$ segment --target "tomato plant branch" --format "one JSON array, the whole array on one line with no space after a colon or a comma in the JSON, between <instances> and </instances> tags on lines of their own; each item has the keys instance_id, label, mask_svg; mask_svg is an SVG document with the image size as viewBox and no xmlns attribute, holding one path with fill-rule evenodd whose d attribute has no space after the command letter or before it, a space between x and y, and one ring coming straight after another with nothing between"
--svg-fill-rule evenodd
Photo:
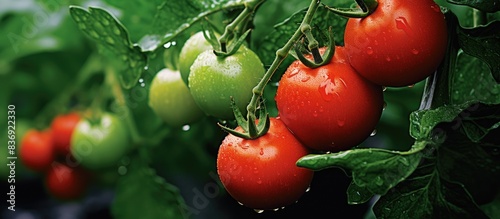
<instances>
[{"instance_id":1,"label":"tomato plant branch","mask_svg":"<svg viewBox=\"0 0 500 219\"><path fill-rule=\"evenodd\" d=\"M364 18L366 17L375 11L378 5L378 4L377 0L355 0L359 7L359 9L357 8L340 8L330 7L326 5L323 5L325 8L334 13L345 17L352 18Z\"/></svg>"},{"instance_id":2,"label":"tomato plant branch","mask_svg":"<svg viewBox=\"0 0 500 219\"><path fill-rule=\"evenodd\" d=\"M131 137L133 143L138 143L144 141L138 131L134 120L132 116L132 113L126 104L126 100L120 83L118 79L117 72L112 69L113 68L108 67L105 72L106 72L106 83L111 87L112 93L115 98L117 104L122 107L125 112L124 118L129 130Z\"/></svg>"},{"instance_id":3,"label":"tomato plant branch","mask_svg":"<svg viewBox=\"0 0 500 219\"><path fill-rule=\"evenodd\" d=\"M302 22L290 39L287 42L284 46L276 51L276 56L271 65L257 85L252 90L252 98L247 106L247 120L245 121L237 122L241 125L247 125L246 130L251 130L252 133L239 133L239 136L248 139L254 139L266 134L269 127L269 114L260 112L259 123L256 125L254 121L258 118L255 115L263 93L264 93L264 89L271 78L278 68L288 55L290 51L303 34L302 29L305 25L309 26L320 3L320 0L312 0ZM238 133L231 129L221 126L225 130L232 134ZM237 110L233 107L236 116L238 116ZM265 116L265 119L261 118Z\"/></svg>"},{"instance_id":4,"label":"tomato plant branch","mask_svg":"<svg viewBox=\"0 0 500 219\"><path fill-rule=\"evenodd\" d=\"M486 13L477 9L472 9L473 11L473 26L475 27L479 26L484 25L487 23L487 17Z\"/></svg>"},{"instance_id":5,"label":"tomato plant branch","mask_svg":"<svg viewBox=\"0 0 500 219\"><path fill-rule=\"evenodd\" d=\"M265 1L263 0L257 0L255 1L251 1L246 3L244 9L231 23L227 25L224 32L221 36L218 41L220 51L214 50L216 55L225 57L235 53L239 47L244 41L249 32L247 31L240 36L234 32L241 24L246 22L249 18L254 13L256 8ZM227 46L229 41L233 36L238 37L238 40L232 44L229 48Z\"/></svg>"}]
</instances>

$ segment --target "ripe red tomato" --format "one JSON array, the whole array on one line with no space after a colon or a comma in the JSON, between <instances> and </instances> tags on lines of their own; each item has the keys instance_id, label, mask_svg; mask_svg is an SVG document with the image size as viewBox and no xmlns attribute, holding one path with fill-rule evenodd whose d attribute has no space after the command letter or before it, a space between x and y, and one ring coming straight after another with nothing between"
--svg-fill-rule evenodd
<instances>
[{"instance_id":1,"label":"ripe red tomato","mask_svg":"<svg viewBox=\"0 0 500 219\"><path fill-rule=\"evenodd\" d=\"M53 196L58 199L65 200L71 200L80 198L85 192L88 186L89 179L89 175L82 169L77 167L73 168L56 162L48 172L45 179L45 183L47 191Z\"/></svg>"},{"instance_id":2,"label":"ripe red tomato","mask_svg":"<svg viewBox=\"0 0 500 219\"><path fill-rule=\"evenodd\" d=\"M51 165L55 158L55 153L54 148L52 142L50 130L42 131L31 129L24 136L21 142L20 149L20 158L24 165L30 169L39 172L43 172L47 170Z\"/></svg>"},{"instance_id":3,"label":"ripe red tomato","mask_svg":"<svg viewBox=\"0 0 500 219\"><path fill-rule=\"evenodd\" d=\"M335 55L329 64L313 69L307 67L297 60L290 65L280 80L276 97L275 97L280 117L293 134L307 146L315 150L336 151L348 149L357 145L367 138L374 129L380 118L384 103L383 98L382 87L371 83L359 76L349 64L343 47L336 47Z\"/></svg>"},{"instance_id":4,"label":"ripe red tomato","mask_svg":"<svg viewBox=\"0 0 500 219\"><path fill-rule=\"evenodd\" d=\"M308 154L308 149L301 144L290 132L279 118L271 118L270 128L268 133L257 139L251 140L246 140L230 134L224 139L219 149L217 160L217 168L219 176L224 186L230 195L242 204L248 207L261 210L270 209L274 209L294 203L307 189L311 182L313 175L313 171L295 166L295 164L298 159ZM236 130L240 131L242 130L239 126Z\"/></svg>"},{"instance_id":5,"label":"ripe red tomato","mask_svg":"<svg viewBox=\"0 0 500 219\"><path fill-rule=\"evenodd\" d=\"M69 154L70 150L70 144L71 138L73 131L81 118L79 114L73 112L68 114L63 115L59 115L55 117L51 124L52 136L53 141L56 152L61 153L59 154L65 155Z\"/></svg>"},{"instance_id":6,"label":"ripe red tomato","mask_svg":"<svg viewBox=\"0 0 500 219\"><path fill-rule=\"evenodd\" d=\"M414 84L424 79L435 71L445 54L447 43L447 31L445 18L441 11L439 6L435 4L433 0L378 0L378 6L372 14L362 19L349 19L346 26L344 39L346 48L351 64L357 72L370 81L383 86L406 86Z\"/></svg>"}]
</instances>

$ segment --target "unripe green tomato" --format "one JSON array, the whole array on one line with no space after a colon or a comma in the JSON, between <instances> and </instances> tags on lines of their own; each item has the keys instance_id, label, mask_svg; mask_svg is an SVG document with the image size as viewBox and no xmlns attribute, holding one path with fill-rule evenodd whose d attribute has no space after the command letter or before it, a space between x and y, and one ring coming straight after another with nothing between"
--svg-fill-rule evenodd
<instances>
[{"instance_id":1,"label":"unripe green tomato","mask_svg":"<svg viewBox=\"0 0 500 219\"><path fill-rule=\"evenodd\" d=\"M103 113L100 117L98 121L91 121L88 119L82 119L76 126L71 139L71 153L80 164L89 169L96 170L107 168L116 165L122 157L130 151L131 147L129 134L125 120L111 113Z\"/></svg>"},{"instance_id":2,"label":"unripe green tomato","mask_svg":"<svg viewBox=\"0 0 500 219\"><path fill-rule=\"evenodd\" d=\"M180 126L197 121L202 118L204 114L194 101L188 88L181 79L180 71L174 71L166 68L158 72L152 82L149 92L149 105L158 116L166 123L172 126Z\"/></svg>"},{"instance_id":3,"label":"unripe green tomato","mask_svg":"<svg viewBox=\"0 0 500 219\"><path fill-rule=\"evenodd\" d=\"M180 52L179 57L179 68L182 79L187 86L188 84L188 79L190 72L190 67L193 63L199 54L207 50L212 50L212 45L204 38L203 32L200 31L191 36L185 43Z\"/></svg>"},{"instance_id":4,"label":"unripe green tomato","mask_svg":"<svg viewBox=\"0 0 500 219\"><path fill-rule=\"evenodd\" d=\"M231 105L230 97L233 97L239 109L244 113L249 102L252 96L252 90L259 82L265 72L263 65L258 56L244 45L241 45L237 52L230 56L226 57L218 57L210 50L201 53L196 59L191 67L191 72L189 78L189 87L195 101L206 114L222 119L234 119L234 114Z\"/></svg>"}]
</instances>

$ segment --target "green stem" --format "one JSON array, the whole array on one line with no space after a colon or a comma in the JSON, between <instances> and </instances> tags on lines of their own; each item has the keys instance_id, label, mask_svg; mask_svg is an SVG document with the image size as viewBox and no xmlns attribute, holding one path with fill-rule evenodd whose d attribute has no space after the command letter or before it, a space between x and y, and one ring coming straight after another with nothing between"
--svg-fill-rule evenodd
<instances>
[{"instance_id":1,"label":"green stem","mask_svg":"<svg viewBox=\"0 0 500 219\"><path fill-rule=\"evenodd\" d=\"M477 9L472 9L473 11L473 26L475 27L485 25L487 22L487 17L486 13Z\"/></svg>"},{"instance_id":2,"label":"green stem","mask_svg":"<svg viewBox=\"0 0 500 219\"><path fill-rule=\"evenodd\" d=\"M284 46L276 51L276 56L271 65L259 83L252 89L253 95L250 102L247 106L247 121L251 122L255 120L255 113L259 103L259 99L262 95L264 91L265 87L270 80L277 69L287 56L289 52L294 45L300 38L302 35L302 27L305 25L309 25L320 2L319 0L312 0L307 12L301 24L292 36Z\"/></svg>"},{"instance_id":3,"label":"green stem","mask_svg":"<svg viewBox=\"0 0 500 219\"><path fill-rule=\"evenodd\" d=\"M257 1L252 1L245 4L245 8L237 17L237 18L227 25L224 32L219 39L220 47L222 52L227 52L227 44L234 32L240 24L247 20L249 16L251 16L254 12L257 6L261 4L265 0L255 0Z\"/></svg>"},{"instance_id":4,"label":"green stem","mask_svg":"<svg viewBox=\"0 0 500 219\"><path fill-rule=\"evenodd\" d=\"M129 108L126 104L126 100L120 83L118 79L117 72L112 69L113 68L107 67L105 73L106 71L106 82L110 87L117 104L124 109L125 115L125 121L127 125L131 135L132 141L135 144L143 142L145 140L141 136L138 130L134 120L132 116L132 113Z\"/></svg>"}]
</instances>

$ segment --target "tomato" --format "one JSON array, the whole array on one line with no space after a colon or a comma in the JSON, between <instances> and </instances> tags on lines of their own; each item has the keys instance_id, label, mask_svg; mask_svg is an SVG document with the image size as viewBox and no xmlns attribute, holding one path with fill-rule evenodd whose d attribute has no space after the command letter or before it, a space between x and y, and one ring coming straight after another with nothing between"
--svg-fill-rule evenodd
<instances>
[{"instance_id":1,"label":"tomato","mask_svg":"<svg viewBox=\"0 0 500 219\"><path fill-rule=\"evenodd\" d=\"M174 71L166 68L158 72L152 82L149 93L149 104L155 113L159 116L168 124L174 126L180 126L197 121L203 117L204 113L199 108L194 101L189 90L182 80L179 71Z\"/></svg>"},{"instance_id":2,"label":"tomato","mask_svg":"<svg viewBox=\"0 0 500 219\"><path fill-rule=\"evenodd\" d=\"M230 195L242 204L248 207L261 210L274 209L294 203L303 195L308 188L313 178L313 171L303 168L297 167L295 164L298 159L308 154L308 149L301 144L290 132L279 118L270 118L270 130L265 135L253 140L246 140L230 134L225 137L219 149L217 159L217 170L222 183ZM241 132L241 127L237 127L236 130Z\"/></svg>"},{"instance_id":3,"label":"tomato","mask_svg":"<svg viewBox=\"0 0 500 219\"><path fill-rule=\"evenodd\" d=\"M351 64L357 72L370 81L383 86L405 86L412 85L424 79L434 72L445 55L447 43L447 31L445 18L440 9L432 0L378 0L378 6L372 14L362 19L349 19L346 26L344 39L346 48Z\"/></svg>"},{"instance_id":4,"label":"tomato","mask_svg":"<svg viewBox=\"0 0 500 219\"><path fill-rule=\"evenodd\" d=\"M45 179L45 185L48 193L58 199L65 200L72 200L77 199L83 196L88 186L89 180L89 175L82 169L78 167L74 168L55 162L47 173Z\"/></svg>"},{"instance_id":5,"label":"tomato","mask_svg":"<svg viewBox=\"0 0 500 219\"><path fill-rule=\"evenodd\" d=\"M275 98L280 117L286 125L302 143L313 149L328 151L338 151L348 149L357 145L366 139L374 129L380 118L384 103L382 87L371 83L359 76L349 64L343 47L336 47L335 55L330 63L315 69L308 68L298 60L292 63L281 78Z\"/></svg>"},{"instance_id":6,"label":"tomato","mask_svg":"<svg viewBox=\"0 0 500 219\"><path fill-rule=\"evenodd\" d=\"M116 165L123 156L131 149L130 138L125 121L113 114L107 113L103 113L98 122L87 119L82 119L77 125L71 139L71 145L70 149L72 154L78 162L88 169L102 169Z\"/></svg>"},{"instance_id":7,"label":"tomato","mask_svg":"<svg viewBox=\"0 0 500 219\"><path fill-rule=\"evenodd\" d=\"M34 171L41 172L45 172L50 166L55 159L55 150L52 142L50 130L41 131L30 129L24 136L21 142L20 154L20 158L26 167Z\"/></svg>"},{"instance_id":8,"label":"tomato","mask_svg":"<svg viewBox=\"0 0 500 219\"><path fill-rule=\"evenodd\" d=\"M191 67L191 72L189 78L189 87L195 101L206 114L222 119L230 119L235 118L231 106L230 97L233 97L237 105L242 112L246 112L246 108L252 96L252 90L259 82L265 72L263 65L258 56L243 44L236 53L230 56L224 58L216 56L212 51L205 51L198 56Z\"/></svg>"},{"instance_id":9,"label":"tomato","mask_svg":"<svg viewBox=\"0 0 500 219\"><path fill-rule=\"evenodd\" d=\"M212 46L205 38L203 32L200 31L191 36L184 44L179 55L179 68L182 79L187 86L188 84L188 79L190 72L190 68L199 54L203 52L208 50L212 50Z\"/></svg>"},{"instance_id":10,"label":"tomato","mask_svg":"<svg viewBox=\"0 0 500 219\"><path fill-rule=\"evenodd\" d=\"M71 138L73 131L77 124L80 120L80 114L72 112L74 113L70 113L63 115L59 115L55 117L51 124L52 136L54 146L57 152L63 155L67 155L70 151L70 144Z\"/></svg>"}]
</instances>

